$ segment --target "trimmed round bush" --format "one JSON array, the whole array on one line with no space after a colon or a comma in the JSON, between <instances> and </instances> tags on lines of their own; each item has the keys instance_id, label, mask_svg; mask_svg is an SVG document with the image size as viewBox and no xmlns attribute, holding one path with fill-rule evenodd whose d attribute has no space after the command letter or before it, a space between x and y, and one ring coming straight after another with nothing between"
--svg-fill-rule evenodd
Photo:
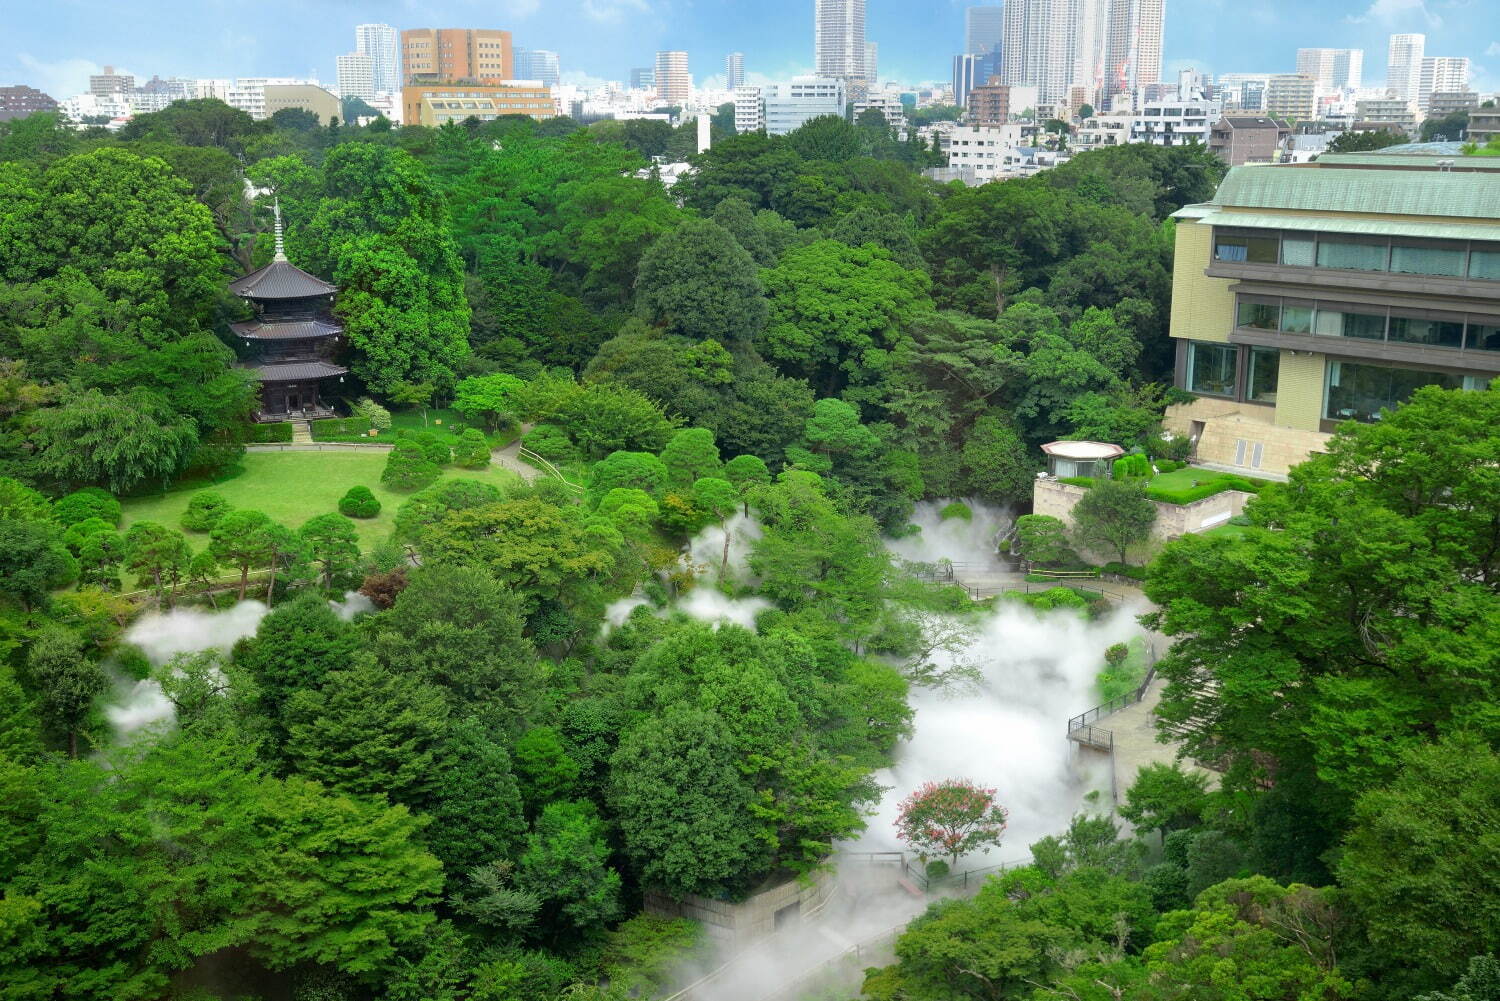
<instances>
[{"instance_id":1,"label":"trimmed round bush","mask_svg":"<svg viewBox=\"0 0 1500 1001\"><path fill-rule=\"evenodd\" d=\"M209 491L205 491L193 495L180 520L181 527L187 531L202 533L211 532L223 516L231 510L229 502L219 494Z\"/></svg>"},{"instance_id":2,"label":"trimmed round bush","mask_svg":"<svg viewBox=\"0 0 1500 1001\"><path fill-rule=\"evenodd\" d=\"M440 467L453 461L453 455L448 445L431 432L422 431L409 434L408 440L415 442L421 449L429 461Z\"/></svg>"},{"instance_id":3,"label":"trimmed round bush","mask_svg":"<svg viewBox=\"0 0 1500 1001\"><path fill-rule=\"evenodd\" d=\"M380 481L392 490L415 491L430 485L440 477L441 471L437 465L428 459L420 445L410 440L397 441L390 453Z\"/></svg>"},{"instance_id":4,"label":"trimmed round bush","mask_svg":"<svg viewBox=\"0 0 1500 1001\"><path fill-rule=\"evenodd\" d=\"M524 445L533 452L553 462L565 461L577 458L580 454L565 430L554 425L540 424L535 427L524 437Z\"/></svg>"},{"instance_id":5,"label":"trimmed round bush","mask_svg":"<svg viewBox=\"0 0 1500 1001\"><path fill-rule=\"evenodd\" d=\"M367 487L360 485L350 488L338 503L338 511L347 517L367 519L375 517L380 513L381 505L379 501Z\"/></svg>"},{"instance_id":6,"label":"trimmed round bush","mask_svg":"<svg viewBox=\"0 0 1500 1001\"><path fill-rule=\"evenodd\" d=\"M973 513L969 506L961 502L954 502L943 507L939 513L940 519L944 521L952 519L961 519L965 521L972 521Z\"/></svg>"},{"instance_id":7,"label":"trimmed round bush","mask_svg":"<svg viewBox=\"0 0 1500 1001\"><path fill-rule=\"evenodd\" d=\"M938 879L947 876L950 871L950 866L946 861L939 859L934 859L926 863L925 869L925 873L928 879Z\"/></svg>"},{"instance_id":8,"label":"trimmed round bush","mask_svg":"<svg viewBox=\"0 0 1500 1001\"><path fill-rule=\"evenodd\" d=\"M458 446L454 449L453 458L456 464L464 468L473 469L480 469L490 465L491 453L488 441L482 432L476 428L468 428L462 432Z\"/></svg>"},{"instance_id":9,"label":"trimmed round bush","mask_svg":"<svg viewBox=\"0 0 1500 1001\"><path fill-rule=\"evenodd\" d=\"M118 527L121 517L121 504L107 491L98 487L88 487L67 495L56 502L54 508L57 519L65 527L92 519L103 520L113 527Z\"/></svg>"}]
</instances>

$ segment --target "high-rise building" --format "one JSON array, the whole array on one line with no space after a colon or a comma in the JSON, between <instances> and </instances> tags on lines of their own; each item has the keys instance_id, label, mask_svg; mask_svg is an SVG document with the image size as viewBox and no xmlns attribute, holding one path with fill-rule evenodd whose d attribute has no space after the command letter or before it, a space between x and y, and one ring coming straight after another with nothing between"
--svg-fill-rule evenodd
<instances>
[{"instance_id":1,"label":"high-rise building","mask_svg":"<svg viewBox=\"0 0 1500 1001\"><path fill-rule=\"evenodd\" d=\"M1462 57L1426 57L1422 59L1417 100L1418 108L1424 114L1429 110L1432 93L1437 92L1460 92L1468 89L1469 59Z\"/></svg>"},{"instance_id":2,"label":"high-rise building","mask_svg":"<svg viewBox=\"0 0 1500 1001\"><path fill-rule=\"evenodd\" d=\"M815 64L817 77L841 79L848 85L862 86L868 79L865 64L866 55L865 26L866 0L815 0Z\"/></svg>"},{"instance_id":3,"label":"high-rise building","mask_svg":"<svg viewBox=\"0 0 1500 1001\"><path fill-rule=\"evenodd\" d=\"M560 67L558 53L549 50L516 48L514 55L516 78L523 80L539 80L550 88L556 89L560 82Z\"/></svg>"},{"instance_id":4,"label":"high-rise building","mask_svg":"<svg viewBox=\"0 0 1500 1001\"><path fill-rule=\"evenodd\" d=\"M738 135L754 132L765 129L765 113L761 87L742 84L734 90L735 122L735 130Z\"/></svg>"},{"instance_id":5,"label":"high-rise building","mask_svg":"<svg viewBox=\"0 0 1500 1001\"><path fill-rule=\"evenodd\" d=\"M765 130L772 135L783 135L795 130L813 118L830 115L843 116L848 93L844 80L815 76L795 76L790 82L771 85L762 89L760 100L763 111Z\"/></svg>"},{"instance_id":6,"label":"high-rise building","mask_svg":"<svg viewBox=\"0 0 1500 1001\"><path fill-rule=\"evenodd\" d=\"M1106 102L1115 94L1128 93L1160 81L1164 16L1164 0L1107 0L1105 7L1104 32L1104 68L1103 97Z\"/></svg>"},{"instance_id":7,"label":"high-rise building","mask_svg":"<svg viewBox=\"0 0 1500 1001\"><path fill-rule=\"evenodd\" d=\"M1321 88L1328 90L1358 90L1362 84L1363 49L1302 48L1297 50L1296 72L1314 77Z\"/></svg>"},{"instance_id":8,"label":"high-rise building","mask_svg":"<svg viewBox=\"0 0 1500 1001\"><path fill-rule=\"evenodd\" d=\"M1092 85L1099 48L1100 5L1106 0L1011 0L1004 7L1004 29L999 74L1004 84L1037 86L1042 104L1065 103L1071 85L1076 82ZM1160 9L1161 0L1110 0L1116 3L1133 3L1139 7ZM1158 40L1156 66L1159 74L1159 44ZM1089 79L1076 80L1080 73Z\"/></svg>"},{"instance_id":9,"label":"high-rise building","mask_svg":"<svg viewBox=\"0 0 1500 1001\"><path fill-rule=\"evenodd\" d=\"M744 54L739 52L732 52L726 58L726 89L732 91L744 84Z\"/></svg>"},{"instance_id":10,"label":"high-rise building","mask_svg":"<svg viewBox=\"0 0 1500 1001\"><path fill-rule=\"evenodd\" d=\"M1266 112L1271 117L1294 121L1307 121L1317 119L1317 81L1307 74L1279 74L1270 76L1265 93Z\"/></svg>"},{"instance_id":11,"label":"high-rise building","mask_svg":"<svg viewBox=\"0 0 1500 1001\"><path fill-rule=\"evenodd\" d=\"M1004 7L999 4L967 7L965 17L965 45L964 52L968 54L985 54L1001 47L1004 36Z\"/></svg>"},{"instance_id":12,"label":"high-rise building","mask_svg":"<svg viewBox=\"0 0 1500 1001\"><path fill-rule=\"evenodd\" d=\"M402 86L401 70L401 56L398 31L393 26L379 23L359 24L355 27L356 51L370 58L373 89L378 93L396 94Z\"/></svg>"},{"instance_id":13,"label":"high-rise building","mask_svg":"<svg viewBox=\"0 0 1500 1001\"><path fill-rule=\"evenodd\" d=\"M496 83L515 78L512 39L510 31L490 29L440 29L421 28L402 30L401 35L403 83L470 82Z\"/></svg>"},{"instance_id":14,"label":"high-rise building","mask_svg":"<svg viewBox=\"0 0 1500 1001\"><path fill-rule=\"evenodd\" d=\"M337 85L341 97L345 98L356 97L367 101L374 98L376 90L373 75L373 62L367 54L359 52L339 55L336 59L337 73Z\"/></svg>"},{"instance_id":15,"label":"high-rise building","mask_svg":"<svg viewBox=\"0 0 1500 1001\"><path fill-rule=\"evenodd\" d=\"M688 52L679 50L657 52L654 79L656 92L659 100L668 105L682 106L690 99L692 88L692 80L689 69Z\"/></svg>"},{"instance_id":16,"label":"high-rise building","mask_svg":"<svg viewBox=\"0 0 1500 1001\"><path fill-rule=\"evenodd\" d=\"M878 80L878 42L867 42L865 46L865 80L872 86L876 84Z\"/></svg>"},{"instance_id":17,"label":"high-rise building","mask_svg":"<svg viewBox=\"0 0 1500 1001\"><path fill-rule=\"evenodd\" d=\"M1394 96L1416 102L1420 92L1421 72L1425 46L1425 35L1418 33L1392 34L1389 38L1386 87Z\"/></svg>"},{"instance_id":18,"label":"high-rise building","mask_svg":"<svg viewBox=\"0 0 1500 1001\"><path fill-rule=\"evenodd\" d=\"M103 69L103 73L89 76L89 93L96 97L104 97L115 94L127 94L135 88L135 77L131 74L117 73L114 67L106 65Z\"/></svg>"},{"instance_id":19,"label":"high-rise building","mask_svg":"<svg viewBox=\"0 0 1500 1001\"><path fill-rule=\"evenodd\" d=\"M655 73L652 67L630 69L629 77L629 85L631 90L653 90L655 86Z\"/></svg>"}]
</instances>

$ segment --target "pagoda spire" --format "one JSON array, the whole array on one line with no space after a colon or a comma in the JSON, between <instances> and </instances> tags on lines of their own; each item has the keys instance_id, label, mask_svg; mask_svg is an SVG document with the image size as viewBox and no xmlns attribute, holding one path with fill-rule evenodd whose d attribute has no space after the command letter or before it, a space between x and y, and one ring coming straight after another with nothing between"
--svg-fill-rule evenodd
<instances>
[{"instance_id":1,"label":"pagoda spire","mask_svg":"<svg viewBox=\"0 0 1500 1001\"><path fill-rule=\"evenodd\" d=\"M286 262L288 260L285 254L284 245L282 217L278 197L274 203L274 261Z\"/></svg>"}]
</instances>

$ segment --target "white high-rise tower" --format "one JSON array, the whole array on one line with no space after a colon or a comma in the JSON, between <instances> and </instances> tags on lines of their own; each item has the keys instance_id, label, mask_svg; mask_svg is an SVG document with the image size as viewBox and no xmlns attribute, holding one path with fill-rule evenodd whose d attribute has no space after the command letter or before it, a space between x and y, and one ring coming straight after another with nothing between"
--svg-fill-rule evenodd
<instances>
[{"instance_id":1,"label":"white high-rise tower","mask_svg":"<svg viewBox=\"0 0 1500 1001\"><path fill-rule=\"evenodd\" d=\"M1425 47L1425 35L1418 33L1392 34L1389 39L1386 87L1394 96L1414 103L1419 98L1422 66Z\"/></svg>"},{"instance_id":2,"label":"white high-rise tower","mask_svg":"<svg viewBox=\"0 0 1500 1001\"><path fill-rule=\"evenodd\" d=\"M862 85L867 81L865 28L866 14L866 0L814 0L815 28L815 67L817 76L838 79L848 84Z\"/></svg>"},{"instance_id":3,"label":"white high-rise tower","mask_svg":"<svg viewBox=\"0 0 1500 1001\"><path fill-rule=\"evenodd\" d=\"M398 93L402 86L397 28L386 24L362 24L355 27L356 52L369 57L372 83L375 91L390 94Z\"/></svg>"},{"instance_id":4,"label":"white high-rise tower","mask_svg":"<svg viewBox=\"0 0 1500 1001\"><path fill-rule=\"evenodd\" d=\"M1103 98L1106 105L1114 94L1133 92L1144 85L1160 82L1162 59L1162 42L1164 22L1164 0L1107 0L1105 9Z\"/></svg>"}]
</instances>

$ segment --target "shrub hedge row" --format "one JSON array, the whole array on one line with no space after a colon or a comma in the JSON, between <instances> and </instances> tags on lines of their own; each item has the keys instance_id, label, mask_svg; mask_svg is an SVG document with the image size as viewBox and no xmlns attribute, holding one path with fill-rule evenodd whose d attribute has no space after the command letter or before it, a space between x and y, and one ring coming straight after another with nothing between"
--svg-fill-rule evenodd
<instances>
[{"instance_id":1,"label":"shrub hedge row","mask_svg":"<svg viewBox=\"0 0 1500 1001\"><path fill-rule=\"evenodd\" d=\"M319 420L311 423L312 437L318 441L335 441L346 439L367 437L367 433L373 425L368 417L350 417Z\"/></svg>"},{"instance_id":2,"label":"shrub hedge row","mask_svg":"<svg viewBox=\"0 0 1500 1001\"><path fill-rule=\"evenodd\" d=\"M291 443L293 434L293 428L291 422L282 422L278 423L260 423L252 425L250 429L250 443Z\"/></svg>"}]
</instances>

